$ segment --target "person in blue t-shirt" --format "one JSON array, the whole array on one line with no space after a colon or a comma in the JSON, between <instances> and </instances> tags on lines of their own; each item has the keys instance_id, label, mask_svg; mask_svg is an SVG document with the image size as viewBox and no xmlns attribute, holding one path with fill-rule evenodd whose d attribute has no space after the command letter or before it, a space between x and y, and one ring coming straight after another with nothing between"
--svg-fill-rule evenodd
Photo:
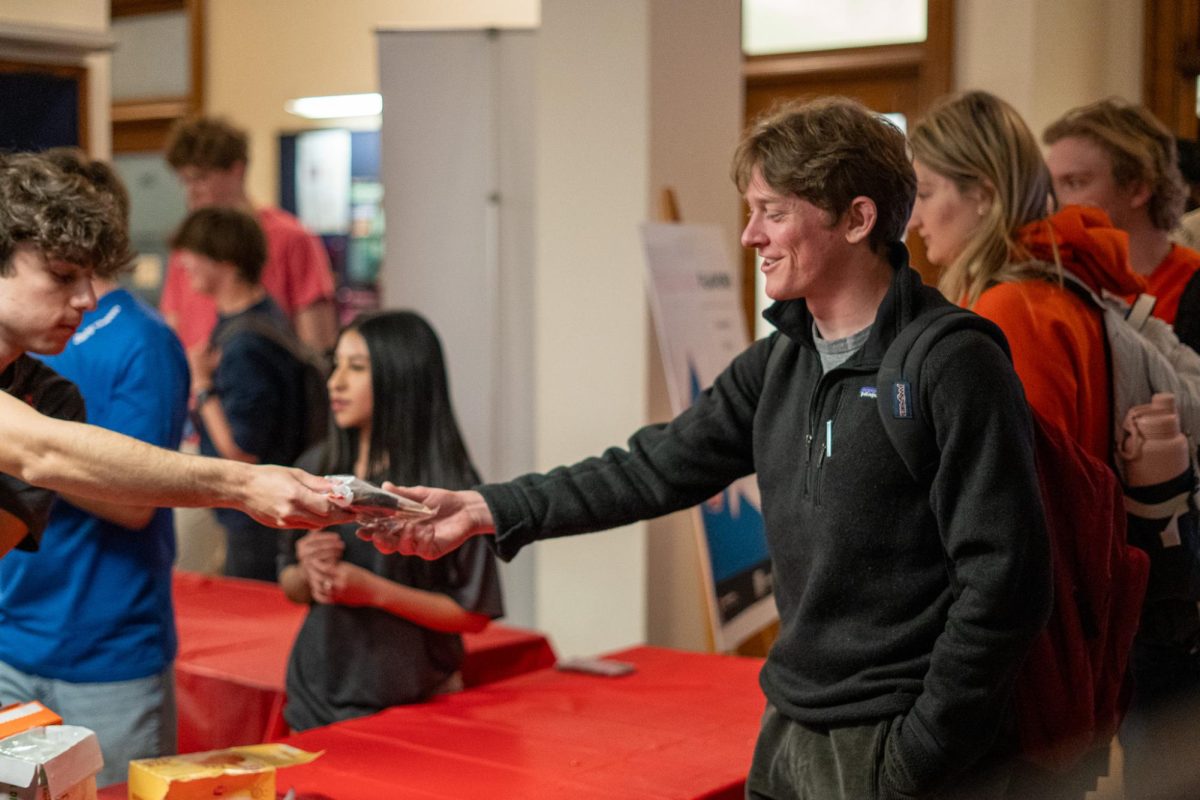
<instances>
[{"instance_id":1,"label":"person in blue t-shirt","mask_svg":"<svg viewBox=\"0 0 1200 800\"><path fill-rule=\"evenodd\" d=\"M101 786L125 780L129 759L171 754L177 749L173 675L176 641L171 594L171 569L176 549L172 510L76 500L80 506L61 499L54 507L37 552L16 552L0 563L0 704L37 698L70 722L96 731L106 763L97 781ZM45 363L76 384L86 401L90 422L165 448L178 448L186 416L189 382L187 360L178 338L158 315L111 279L95 277L92 285L98 299L60 355L45 357ZM125 223L128 217L128 195L112 168L72 150L44 153L47 159L113 197Z\"/></svg>"}]
</instances>

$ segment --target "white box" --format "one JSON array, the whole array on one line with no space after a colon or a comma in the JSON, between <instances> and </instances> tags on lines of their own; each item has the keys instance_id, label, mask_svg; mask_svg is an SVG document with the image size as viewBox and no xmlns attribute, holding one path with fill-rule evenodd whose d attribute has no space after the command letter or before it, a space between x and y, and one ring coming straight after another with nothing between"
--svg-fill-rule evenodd
<instances>
[{"instance_id":1,"label":"white box","mask_svg":"<svg viewBox=\"0 0 1200 800\"><path fill-rule=\"evenodd\" d=\"M104 763L96 736L91 730L78 726L56 725L33 728L0 741L0 796L20 800L96 800L95 776Z\"/></svg>"}]
</instances>

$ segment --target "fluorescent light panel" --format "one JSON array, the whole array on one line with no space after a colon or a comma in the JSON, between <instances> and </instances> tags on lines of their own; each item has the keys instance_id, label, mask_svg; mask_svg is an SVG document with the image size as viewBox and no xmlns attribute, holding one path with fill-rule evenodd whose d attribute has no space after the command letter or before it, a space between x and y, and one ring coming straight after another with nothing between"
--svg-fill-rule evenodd
<instances>
[{"instance_id":1,"label":"fluorescent light panel","mask_svg":"<svg viewBox=\"0 0 1200 800\"><path fill-rule=\"evenodd\" d=\"M321 119L359 117L380 115L382 108L382 96L377 93L305 97L287 101L284 108L287 112L310 119Z\"/></svg>"}]
</instances>

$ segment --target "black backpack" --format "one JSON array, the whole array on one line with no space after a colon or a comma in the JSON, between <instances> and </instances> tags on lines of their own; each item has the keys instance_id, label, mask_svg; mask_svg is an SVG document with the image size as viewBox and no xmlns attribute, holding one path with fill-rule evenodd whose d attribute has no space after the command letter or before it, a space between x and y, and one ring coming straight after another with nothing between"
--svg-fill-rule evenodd
<instances>
[{"instance_id":1,"label":"black backpack","mask_svg":"<svg viewBox=\"0 0 1200 800\"><path fill-rule=\"evenodd\" d=\"M283 328L266 315L257 313L239 315L224 325L213 342L214 346L220 347L237 335L244 332L252 333L271 342L297 362L301 369L302 403L302 417L301 446L293 460L306 450L324 441L328 437L329 405L327 386L328 368L325 360L306 345L292 332Z\"/></svg>"},{"instance_id":2,"label":"black backpack","mask_svg":"<svg viewBox=\"0 0 1200 800\"><path fill-rule=\"evenodd\" d=\"M1088 751L1107 747L1127 709L1129 694L1128 663L1146 591L1149 568L1148 555L1129 543L1122 488L1114 472L1030 408L1034 429L1035 457L1051 547L1054 604L1048 624L1035 641L1013 688L1021 751L1025 758L1053 772L1069 769ZM919 385L923 360L938 340L954 331L968 329L986 333L1010 356L1007 340L997 325L969 311L947 303L907 325L885 353L878 377L878 409L889 439L915 480L927 480L940 459L932 425L921 407Z\"/></svg>"}]
</instances>

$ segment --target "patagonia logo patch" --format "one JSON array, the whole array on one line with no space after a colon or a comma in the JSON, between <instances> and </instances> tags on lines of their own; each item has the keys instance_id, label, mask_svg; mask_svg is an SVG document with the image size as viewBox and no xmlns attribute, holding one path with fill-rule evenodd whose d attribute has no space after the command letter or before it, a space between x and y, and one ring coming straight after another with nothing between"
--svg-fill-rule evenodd
<instances>
[{"instance_id":1,"label":"patagonia logo patch","mask_svg":"<svg viewBox=\"0 0 1200 800\"><path fill-rule=\"evenodd\" d=\"M861 399L877 399L877 389L873 386L864 386L859 389L858 397Z\"/></svg>"},{"instance_id":2,"label":"patagonia logo patch","mask_svg":"<svg viewBox=\"0 0 1200 800\"><path fill-rule=\"evenodd\" d=\"M897 381L892 384L891 395L893 417L897 419L909 419L913 418L911 383L905 381Z\"/></svg>"}]
</instances>

